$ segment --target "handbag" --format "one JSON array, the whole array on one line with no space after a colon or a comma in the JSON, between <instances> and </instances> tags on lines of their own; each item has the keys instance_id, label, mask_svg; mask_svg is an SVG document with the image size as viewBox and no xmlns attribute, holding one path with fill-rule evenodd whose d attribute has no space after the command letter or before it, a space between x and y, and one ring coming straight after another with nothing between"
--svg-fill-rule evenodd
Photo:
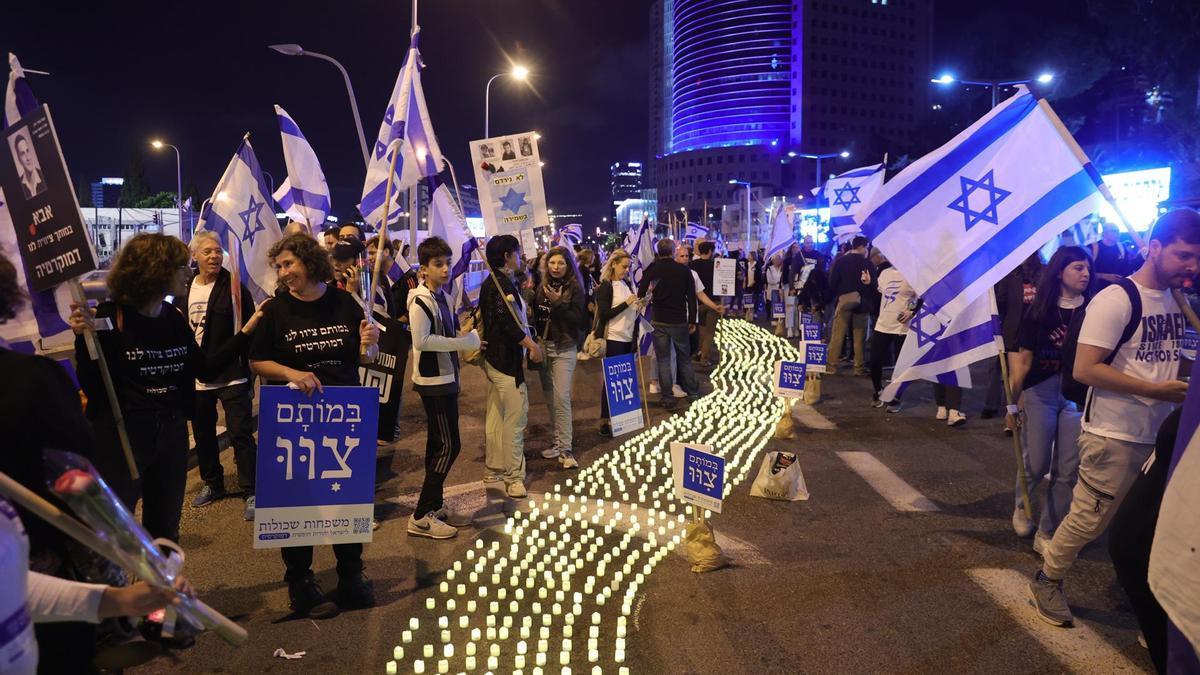
<instances>
[{"instance_id":1,"label":"handbag","mask_svg":"<svg viewBox=\"0 0 1200 675\"><path fill-rule=\"evenodd\" d=\"M483 327L479 308L475 307L460 321L460 329L458 335L461 337L473 330L478 329L482 339L483 335ZM482 367L484 362L484 356L482 348L460 351L460 360L465 363L476 366Z\"/></svg>"},{"instance_id":2,"label":"handbag","mask_svg":"<svg viewBox=\"0 0 1200 675\"><path fill-rule=\"evenodd\" d=\"M603 358L606 354L606 346L607 340L602 337L597 337L595 334L599 327L599 308L597 306L592 327L585 339L583 347L583 352L591 358Z\"/></svg>"}]
</instances>

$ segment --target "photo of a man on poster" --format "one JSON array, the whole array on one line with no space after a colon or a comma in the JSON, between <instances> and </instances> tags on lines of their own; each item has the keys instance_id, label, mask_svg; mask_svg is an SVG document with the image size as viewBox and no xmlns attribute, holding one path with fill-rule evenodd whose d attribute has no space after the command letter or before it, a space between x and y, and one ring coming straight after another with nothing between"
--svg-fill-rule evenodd
<instances>
[{"instance_id":1,"label":"photo of a man on poster","mask_svg":"<svg viewBox=\"0 0 1200 675\"><path fill-rule=\"evenodd\" d=\"M13 135L11 142L12 153L25 199L29 199L44 192L47 188L33 144L27 129L23 129Z\"/></svg>"},{"instance_id":2,"label":"photo of a man on poster","mask_svg":"<svg viewBox=\"0 0 1200 675\"><path fill-rule=\"evenodd\" d=\"M516 157L511 140L504 140L502 143L502 160L515 160Z\"/></svg>"}]
</instances>

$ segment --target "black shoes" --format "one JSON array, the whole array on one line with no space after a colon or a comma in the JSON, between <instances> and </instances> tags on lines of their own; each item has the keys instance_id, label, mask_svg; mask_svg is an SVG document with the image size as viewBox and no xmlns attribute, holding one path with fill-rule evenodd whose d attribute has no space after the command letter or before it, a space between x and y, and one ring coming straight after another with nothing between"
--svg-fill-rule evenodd
<instances>
[{"instance_id":1,"label":"black shoes","mask_svg":"<svg viewBox=\"0 0 1200 675\"><path fill-rule=\"evenodd\" d=\"M304 578L296 582L289 582L289 599L292 610L297 614L303 617L313 619L325 619L335 617L339 612L339 608L323 592L310 571Z\"/></svg>"},{"instance_id":2,"label":"black shoes","mask_svg":"<svg viewBox=\"0 0 1200 675\"><path fill-rule=\"evenodd\" d=\"M348 577L340 576L337 590L338 604L343 609L350 610L375 607L375 598L372 585L361 571Z\"/></svg>"}]
</instances>

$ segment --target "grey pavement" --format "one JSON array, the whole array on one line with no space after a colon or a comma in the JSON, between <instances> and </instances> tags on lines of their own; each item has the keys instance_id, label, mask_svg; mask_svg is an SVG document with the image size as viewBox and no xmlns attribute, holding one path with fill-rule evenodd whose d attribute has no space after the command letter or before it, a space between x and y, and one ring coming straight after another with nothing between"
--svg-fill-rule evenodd
<instances>
[{"instance_id":1,"label":"grey pavement","mask_svg":"<svg viewBox=\"0 0 1200 675\"><path fill-rule=\"evenodd\" d=\"M966 392L967 426L956 430L934 420L929 385L915 384L897 416L869 407L870 381L839 374L824 381L824 399L797 429L796 441L767 440L764 448L797 451L812 498L799 502L777 502L747 496L761 453L742 458L749 472L710 521L733 565L713 573L692 574L679 547L643 548L664 554L632 595L623 663L615 662L613 623L620 597L597 609L590 600L576 625L569 657L572 671L684 673L917 672L1010 673L1151 671L1148 655L1137 643L1137 626L1101 541L1087 548L1067 581L1066 591L1077 618L1075 629L1054 628L1032 617L1023 582L1040 564L1029 544L1011 533L1013 449L998 420L979 420L981 391ZM241 520L241 501L233 497L198 510L189 505L201 482L190 472L182 527L187 573L206 602L240 622L250 633L250 643L236 649L207 634L191 649L161 657L130 672L384 672L397 644L406 650L397 671L410 673L417 658L433 673L443 650L433 623L440 616L465 614L443 609L456 590L474 557L497 541L502 556L510 551L503 526L519 505L476 484L482 477L484 377L478 369L465 367L461 414L463 451L447 482L452 505L474 512L476 525L446 543L408 538L404 528L422 478L424 415L411 387L404 392L402 439L390 461L382 461L376 513L382 524L365 553L368 576L375 582L378 606L319 622L290 618L278 552L251 549L251 525ZM619 448L628 438L609 440L598 436L599 367L595 362L581 362L574 387L576 455L591 477L613 475L644 460ZM568 479L581 491L584 481L539 454L549 444L547 414L535 373L529 373L531 406L527 443L531 498L540 501L557 486L565 500ZM900 511L837 453L864 453L925 499L925 510ZM722 391L757 385L756 371L729 360L718 383ZM577 522L568 526L576 541L594 534L601 552L626 540ZM330 550L318 548L314 569L327 591L337 584ZM603 615L596 663L588 660L586 631L593 608ZM562 621L556 617L544 672L558 672ZM451 673L464 669L465 637L455 631ZM723 408L707 414L736 427L741 410ZM767 434L748 428L739 443L758 448ZM525 672L533 672L538 623L533 623ZM496 673L514 669L513 649L506 643ZM422 624L412 643L402 644L402 633L414 617ZM477 671L485 671L488 641L480 638ZM277 648L307 654L291 661L271 656ZM663 514L639 497L641 518ZM224 452L228 485L235 486L231 453ZM438 654L422 659L420 648L431 641ZM454 563L466 563L455 581L446 579ZM668 417L652 405L652 424ZM770 408L761 397L751 407ZM629 550L645 541L639 532ZM595 565L578 561L586 574Z\"/></svg>"}]
</instances>

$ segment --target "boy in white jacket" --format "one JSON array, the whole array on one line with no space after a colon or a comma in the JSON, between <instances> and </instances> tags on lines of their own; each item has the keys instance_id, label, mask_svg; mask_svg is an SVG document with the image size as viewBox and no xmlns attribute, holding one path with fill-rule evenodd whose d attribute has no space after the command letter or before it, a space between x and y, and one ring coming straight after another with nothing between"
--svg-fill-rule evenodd
<instances>
[{"instance_id":1,"label":"boy in white jacket","mask_svg":"<svg viewBox=\"0 0 1200 675\"><path fill-rule=\"evenodd\" d=\"M421 397L428 421L424 483L414 512L410 518L407 530L409 535L440 539L455 537L458 527L470 525L470 518L450 511L443 503L444 481L461 449L458 415L459 373L458 351L480 348L482 341L474 330L461 337L457 336L458 322L442 288L449 282L452 252L445 240L431 236L418 246L418 260L425 281L410 292L407 307L411 328L414 389Z\"/></svg>"}]
</instances>

